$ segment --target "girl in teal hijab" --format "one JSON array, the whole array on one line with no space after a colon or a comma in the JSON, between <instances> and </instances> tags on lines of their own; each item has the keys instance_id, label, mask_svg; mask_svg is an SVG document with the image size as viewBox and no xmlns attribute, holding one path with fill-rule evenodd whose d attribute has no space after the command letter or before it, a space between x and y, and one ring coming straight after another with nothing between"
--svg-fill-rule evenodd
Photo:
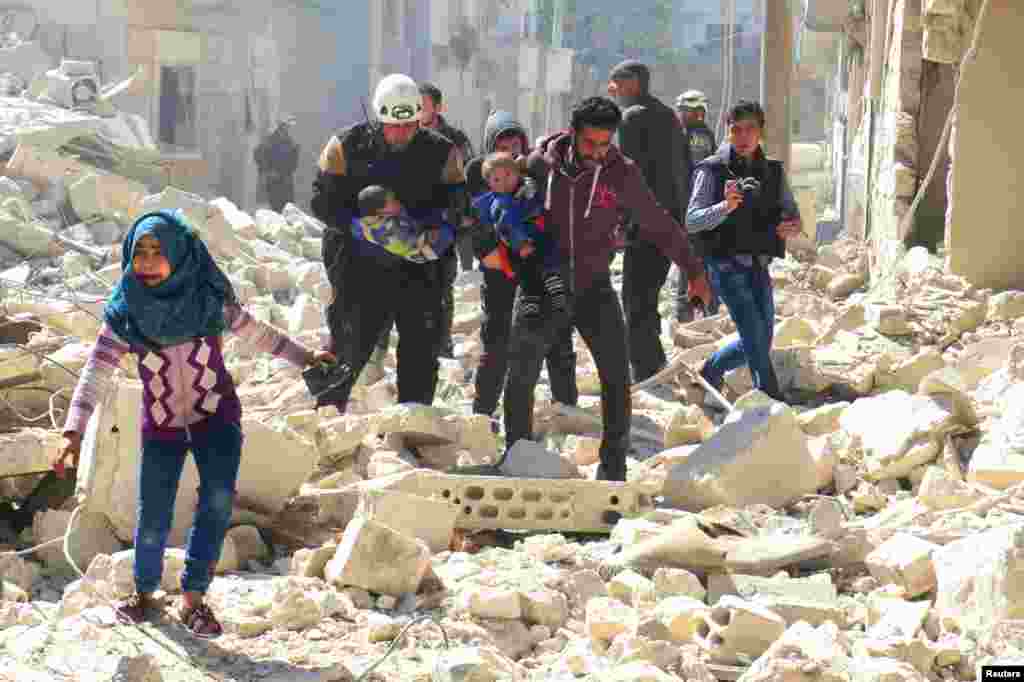
<instances>
[{"instance_id":1,"label":"girl in teal hijab","mask_svg":"<svg viewBox=\"0 0 1024 682\"><path fill-rule=\"evenodd\" d=\"M124 240L121 277L104 310L104 323L71 399L60 450L53 466L61 477L66 460L76 467L83 435L96 407L104 403L125 354L136 354L141 397L140 414L141 448L139 459L134 554L135 593L114 608L119 622L136 624L157 616L162 606L153 596L163 583L164 554L174 519L178 489L186 458L191 454L199 475L199 489L180 582L182 597L178 615L183 625L197 637L217 637L223 628L204 599L219 559L230 522L242 460L242 404L224 358L222 337L229 331L252 351L266 353L302 369L318 361L334 361L332 354L309 349L270 326L256 320L238 304L232 285L180 211L159 211L138 218Z\"/></svg>"},{"instance_id":2,"label":"girl in teal hijab","mask_svg":"<svg viewBox=\"0 0 1024 682\"><path fill-rule=\"evenodd\" d=\"M116 333L134 346L157 348L176 345L195 338L221 335L226 328L223 312L225 303L236 303L234 290L229 280L213 259L204 243L185 221L182 211L149 213L137 220L124 239L122 254L122 276L104 310L104 318ZM170 275L158 283L146 281L146 273L134 272L136 251L146 235L151 235L159 242L160 252L170 265Z\"/></svg>"}]
</instances>

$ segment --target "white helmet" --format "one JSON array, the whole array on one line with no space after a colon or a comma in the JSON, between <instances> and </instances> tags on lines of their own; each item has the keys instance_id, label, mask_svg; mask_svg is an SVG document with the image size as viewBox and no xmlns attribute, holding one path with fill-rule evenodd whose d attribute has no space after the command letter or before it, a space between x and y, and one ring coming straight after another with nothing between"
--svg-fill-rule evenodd
<instances>
[{"instance_id":1,"label":"white helmet","mask_svg":"<svg viewBox=\"0 0 1024 682\"><path fill-rule=\"evenodd\" d=\"M411 122L417 120L422 107L422 99L418 87L413 79L403 74L390 74L382 79L377 85L373 98L373 107L378 122L389 124L399 124Z\"/></svg>"},{"instance_id":2,"label":"white helmet","mask_svg":"<svg viewBox=\"0 0 1024 682\"><path fill-rule=\"evenodd\" d=\"M706 113L708 108L707 98L704 93L698 90L690 90L680 94L676 101L676 109L703 109Z\"/></svg>"}]
</instances>

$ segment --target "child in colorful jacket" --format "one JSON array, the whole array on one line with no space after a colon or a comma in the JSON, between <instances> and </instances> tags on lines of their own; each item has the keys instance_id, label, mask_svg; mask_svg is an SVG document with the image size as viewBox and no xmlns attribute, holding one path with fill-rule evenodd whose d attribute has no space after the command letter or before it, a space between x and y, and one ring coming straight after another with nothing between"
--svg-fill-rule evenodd
<instances>
[{"instance_id":1,"label":"child in colorful jacket","mask_svg":"<svg viewBox=\"0 0 1024 682\"><path fill-rule=\"evenodd\" d=\"M525 175L521 160L506 152L495 152L486 157L482 165L482 174L491 191L479 195L472 200L481 224L493 226L500 241L502 257L502 268L510 278L519 275L523 291L519 302L520 310L525 316L539 316L542 309L542 299L546 296L552 309L559 311L565 310L567 303L567 292L561 269L562 263L556 243L544 229L544 202L533 180Z\"/></svg>"},{"instance_id":2,"label":"child in colorful jacket","mask_svg":"<svg viewBox=\"0 0 1024 682\"><path fill-rule=\"evenodd\" d=\"M393 191L378 185L372 185L363 189L358 195L359 217L353 217L353 236L375 244L391 254L413 262L426 262L436 260L454 243L454 230L446 223L435 229L424 230L420 223L409 216Z\"/></svg>"},{"instance_id":3,"label":"child in colorful jacket","mask_svg":"<svg viewBox=\"0 0 1024 682\"><path fill-rule=\"evenodd\" d=\"M136 592L115 610L122 623L139 623L153 615L156 605L152 596L161 584L164 551L171 527L179 482L188 451L193 453L200 480L198 506L188 541L182 587L181 621L197 637L216 637L223 629L204 600L231 518L242 450L241 403L223 357L222 335L228 332L237 334L252 347L301 367L335 359L329 352L313 352L250 316L238 303L232 285L180 211L161 211L139 217L123 241L122 276L104 309L104 322L72 398L55 467L60 474L68 461L77 466L82 434L96 406L103 400L124 354L135 353L144 390L141 411L142 448L139 471L134 573Z\"/></svg>"}]
</instances>

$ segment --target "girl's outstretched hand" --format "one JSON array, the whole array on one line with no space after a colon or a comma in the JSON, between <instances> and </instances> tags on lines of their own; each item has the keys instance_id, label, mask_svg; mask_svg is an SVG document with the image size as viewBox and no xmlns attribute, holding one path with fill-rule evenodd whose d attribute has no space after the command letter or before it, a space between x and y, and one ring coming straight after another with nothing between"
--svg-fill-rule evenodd
<instances>
[{"instance_id":1,"label":"girl's outstretched hand","mask_svg":"<svg viewBox=\"0 0 1024 682\"><path fill-rule=\"evenodd\" d=\"M338 361L335 355L329 351L323 350L313 351L312 358L309 364L314 365L319 363L334 364Z\"/></svg>"},{"instance_id":2,"label":"girl's outstretched hand","mask_svg":"<svg viewBox=\"0 0 1024 682\"><path fill-rule=\"evenodd\" d=\"M81 434L72 431L64 432L60 448L51 462L51 466L57 474L58 478L64 478L66 469L70 463L70 468L77 469L81 447Z\"/></svg>"}]
</instances>

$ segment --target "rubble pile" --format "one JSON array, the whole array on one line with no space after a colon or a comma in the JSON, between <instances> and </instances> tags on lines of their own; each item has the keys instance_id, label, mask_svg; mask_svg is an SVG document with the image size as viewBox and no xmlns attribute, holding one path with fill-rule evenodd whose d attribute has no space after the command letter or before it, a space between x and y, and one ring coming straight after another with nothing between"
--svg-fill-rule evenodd
<instances>
[{"instance_id":1,"label":"rubble pile","mask_svg":"<svg viewBox=\"0 0 1024 682\"><path fill-rule=\"evenodd\" d=\"M0 555L0 673L45 680L74 673L96 679L172 679L351 680L373 665L416 616L396 651L369 679L534 680L974 680L980 663L1024 658L1018 567L1024 539L1024 293L982 291L944 272L926 252L910 250L895 280L867 288L865 252L858 243L843 239L773 264L778 310L775 361L789 406L752 391L746 369L729 374L724 392L737 406L729 415L712 409L685 370L634 394L633 446L627 483L594 482L600 431L599 383L586 347L578 346L581 398L577 410L553 404L543 383L537 393L539 443L519 443L507 462L512 477L455 477L441 473L451 466L492 462L505 445L487 417L471 415L472 372L479 354L479 274L466 272L457 283L456 360L443 360L436 406L396 405L394 351L364 371L347 414L314 407L296 370L227 341L227 357L246 409L246 442L235 517L209 597L227 632L215 642L184 641L162 648L115 622L110 603L131 593L140 385L129 362L90 427L76 486L83 499L68 552L86 575L77 579L58 544L24 557ZM322 312L332 293L319 257L324 226L294 206L248 214L223 197L212 201L171 188L134 195L128 185L88 175L65 189L38 186L9 167L0 187L12 227L0 229L0 242L31 224L55 234L71 231L90 250L20 254L4 261L0 394L7 433L0 435L0 496L17 501L29 496L57 443L61 415L98 328L96 313L119 272L118 238L134 214L160 208L181 208L209 244L251 312L314 347L327 341ZM693 368L736 332L725 315L665 328L665 342ZM60 537L78 500L66 497L18 528L0 526L0 554ZM196 498L197 474L189 463L180 489L162 586L170 608L184 564L183 543ZM44 225L48 201L98 218L85 226ZM171 608L149 631L172 640ZM111 226L101 240L91 227Z\"/></svg>"}]
</instances>

